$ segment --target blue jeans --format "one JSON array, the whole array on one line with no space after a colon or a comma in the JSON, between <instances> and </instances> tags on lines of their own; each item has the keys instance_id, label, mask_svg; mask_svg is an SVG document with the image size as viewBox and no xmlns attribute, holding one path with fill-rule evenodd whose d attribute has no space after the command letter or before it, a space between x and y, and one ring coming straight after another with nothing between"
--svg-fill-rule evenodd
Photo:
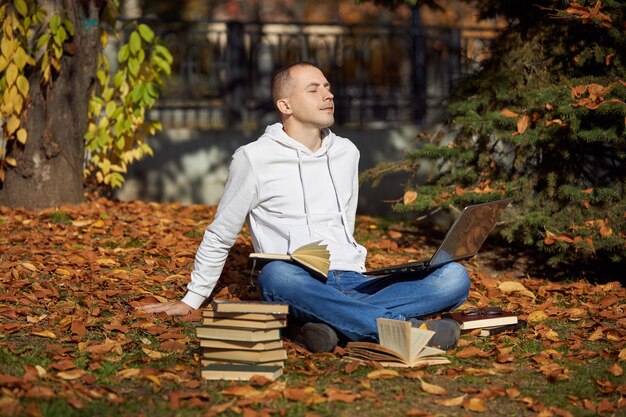
<instances>
[{"instance_id":1,"label":"blue jeans","mask_svg":"<svg viewBox=\"0 0 626 417\"><path fill-rule=\"evenodd\" d=\"M314 278L306 271L297 265L280 261L275 261L266 265L261 271L258 282L263 300L287 303L290 307L290 318L302 322L322 322L330 326L346 339L378 341L376 319L381 317L399 320L424 317L459 307L466 301L469 292L470 280L466 269L458 263L449 263L429 272L415 275L399 275L376 278L367 277L357 272L330 270L326 284Z\"/></svg>"}]
</instances>

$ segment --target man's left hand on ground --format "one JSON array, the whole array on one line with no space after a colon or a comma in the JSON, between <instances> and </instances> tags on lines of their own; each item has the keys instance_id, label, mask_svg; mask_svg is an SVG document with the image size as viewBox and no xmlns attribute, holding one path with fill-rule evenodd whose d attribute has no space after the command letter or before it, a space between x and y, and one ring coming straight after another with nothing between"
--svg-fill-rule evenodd
<instances>
[{"instance_id":1,"label":"man's left hand on ground","mask_svg":"<svg viewBox=\"0 0 626 417\"><path fill-rule=\"evenodd\" d=\"M194 310L193 308L186 304L181 301L174 301L176 302L161 303L151 304L137 307L138 310L142 310L148 313L157 313L164 312L170 315L184 315L188 314Z\"/></svg>"}]
</instances>

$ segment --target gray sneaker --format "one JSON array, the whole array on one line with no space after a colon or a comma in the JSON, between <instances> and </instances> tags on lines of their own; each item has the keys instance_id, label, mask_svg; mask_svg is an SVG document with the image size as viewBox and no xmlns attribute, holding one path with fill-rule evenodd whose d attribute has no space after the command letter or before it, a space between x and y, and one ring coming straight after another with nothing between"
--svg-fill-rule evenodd
<instances>
[{"instance_id":1,"label":"gray sneaker","mask_svg":"<svg viewBox=\"0 0 626 417\"><path fill-rule=\"evenodd\" d=\"M294 341L303 346L308 350L313 353L332 352L337 345L338 339L336 332L327 324L310 322L303 325L299 331Z\"/></svg>"},{"instance_id":2,"label":"gray sneaker","mask_svg":"<svg viewBox=\"0 0 626 417\"><path fill-rule=\"evenodd\" d=\"M428 343L428 346L437 347L445 350L455 347L460 338L460 326L456 321L449 319L441 319L437 320L433 319L423 321L415 318L409 318L408 321L412 323L412 327L419 327L425 323L431 331L435 331L435 333Z\"/></svg>"}]
</instances>

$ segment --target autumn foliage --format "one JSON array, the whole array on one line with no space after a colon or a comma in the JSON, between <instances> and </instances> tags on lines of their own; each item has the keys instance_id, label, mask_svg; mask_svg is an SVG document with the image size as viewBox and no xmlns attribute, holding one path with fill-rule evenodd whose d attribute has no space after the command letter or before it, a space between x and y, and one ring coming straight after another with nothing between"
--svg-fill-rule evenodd
<instances>
[{"instance_id":1,"label":"autumn foliage","mask_svg":"<svg viewBox=\"0 0 626 417\"><path fill-rule=\"evenodd\" d=\"M403 169L413 173L424 174L426 161L432 162L426 183L409 182L405 199L395 206L400 211L423 211L437 207L457 206L509 196L515 199L502 233L510 242L533 246L548 254L552 264L563 261L624 262L626 255L626 7L623 1L540 1L508 2L491 1L475 2L483 17L502 16L508 24L493 45L491 56L476 73L460 80L450 108L456 137L450 141L450 135L435 136L418 141L420 148L408 154L400 164L386 167L387 171Z\"/></svg>"},{"instance_id":2,"label":"autumn foliage","mask_svg":"<svg viewBox=\"0 0 626 417\"><path fill-rule=\"evenodd\" d=\"M626 410L626 383L622 374L626 361L626 290L617 281L593 284L572 275L567 282L552 282L528 269L516 269L509 263L505 271L495 269L490 259L502 259L502 254L486 252L466 263L473 281L467 306L496 305L519 314L529 325L519 333L482 338L473 333L464 334L458 347L447 354L452 364L421 369L382 369L374 363L360 363L348 360L340 347L331 354L313 355L289 341L285 375L273 383L258 377L249 382L204 381L200 376L200 347L193 328L201 323L200 311L179 319L134 310L143 304L180 298L184 294L196 249L215 212L214 206L144 203L120 203L101 199L53 210L31 211L0 208L0 415L105 415L162 416L177 415L275 417L286 415L313 416L359 415L368 417L456 415L540 415L545 416L618 415ZM369 268L424 257L433 250L428 238L405 224L388 224L376 218L358 217L356 235L369 251ZM244 231L231 252L215 295L220 298L256 299L259 295L249 287L247 255L252 251L249 234Z\"/></svg>"}]
</instances>

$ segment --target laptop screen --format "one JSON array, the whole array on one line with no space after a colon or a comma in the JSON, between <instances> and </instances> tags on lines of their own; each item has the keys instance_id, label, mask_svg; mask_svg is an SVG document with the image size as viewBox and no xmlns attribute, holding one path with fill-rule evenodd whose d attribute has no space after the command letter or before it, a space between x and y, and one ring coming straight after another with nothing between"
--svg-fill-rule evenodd
<instances>
[{"instance_id":1,"label":"laptop screen","mask_svg":"<svg viewBox=\"0 0 626 417\"><path fill-rule=\"evenodd\" d=\"M435 267L449 262L474 256L478 251L486 239L498 220L501 214L511 201L511 198L502 200L469 206L465 208L449 230L444 240L430 261L430 266Z\"/></svg>"}]
</instances>

